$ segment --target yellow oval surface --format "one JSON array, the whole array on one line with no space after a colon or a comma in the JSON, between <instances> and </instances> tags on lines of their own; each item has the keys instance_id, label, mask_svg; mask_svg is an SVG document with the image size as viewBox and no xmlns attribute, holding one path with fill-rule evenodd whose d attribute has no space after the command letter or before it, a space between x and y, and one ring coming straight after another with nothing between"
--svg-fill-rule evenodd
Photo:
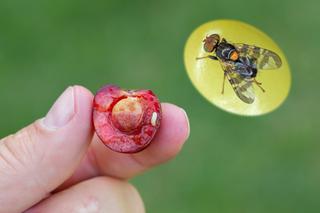
<instances>
[{"instance_id":1,"label":"yellow oval surface","mask_svg":"<svg viewBox=\"0 0 320 213\"><path fill-rule=\"evenodd\" d=\"M206 99L220 108L229 112L242 115L254 116L264 114L270 112L280 106L286 98L289 92L291 81L290 69L287 61L283 53L273 40L263 32L252 26L239 21L227 20L218 20L206 23L197 28L190 36L187 41L184 52L184 60L187 72L193 84ZM222 95L222 89L224 74L220 61L207 58L206 59L196 60L197 57L203 57L209 55L216 55L213 53L208 53L203 50L203 39L212 34L219 34L221 39L225 38L230 44L241 43L263 48L275 52L281 58L282 64L279 68L275 69L265 70L258 69L258 73L256 79L261 85L265 92L260 89L257 84L252 83L254 98L253 103L248 104L241 100L236 94L232 86L226 78L225 82L224 91Z\"/></svg>"}]
</instances>

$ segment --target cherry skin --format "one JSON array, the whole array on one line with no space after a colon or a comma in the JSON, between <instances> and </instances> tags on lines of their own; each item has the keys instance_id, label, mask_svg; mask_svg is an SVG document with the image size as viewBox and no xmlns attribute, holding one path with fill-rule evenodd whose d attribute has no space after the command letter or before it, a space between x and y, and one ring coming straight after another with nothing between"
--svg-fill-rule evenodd
<instances>
[{"instance_id":1,"label":"cherry skin","mask_svg":"<svg viewBox=\"0 0 320 213\"><path fill-rule=\"evenodd\" d=\"M93 121L96 133L103 143L113 151L124 153L135 153L143 150L149 145L160 126L161 117L161 106L159 100L151 90L123 90L117 86L113 85L106 85L100 89L94 97L93 116Z\"/></svg>"}]
</instances>

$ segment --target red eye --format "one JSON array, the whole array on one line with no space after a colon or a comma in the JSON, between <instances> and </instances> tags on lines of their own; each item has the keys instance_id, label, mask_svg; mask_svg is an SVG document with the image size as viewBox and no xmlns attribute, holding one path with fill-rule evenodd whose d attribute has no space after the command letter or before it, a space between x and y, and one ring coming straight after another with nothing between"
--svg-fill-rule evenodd
<instances>
[{"instance_id":1,"label":"red eye","mask_svg":"<svg viewBox=\"0 0 320 213\"><path fill-rule=\"evenodd\" d=\"M214 46L212 42L207 42L204 44L204 48L206 52L212 52L214 48Z\"/></svg>"}]
</instances>

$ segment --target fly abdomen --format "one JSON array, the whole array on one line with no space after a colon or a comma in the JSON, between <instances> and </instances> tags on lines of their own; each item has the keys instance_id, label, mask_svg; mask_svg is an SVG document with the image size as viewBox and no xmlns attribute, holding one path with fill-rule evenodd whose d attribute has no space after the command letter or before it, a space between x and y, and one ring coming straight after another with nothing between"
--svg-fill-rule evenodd
<instances>
[{"instance_id":1,"label":"fly abdomen","mask_svg":"<svg viewBox=\"0 0 320 213\"><path fill-rule=\"evenodd\" d=\"M238 64L238 69L240 74L244 77L248 77L252 78L256 77L257 73L257 70L255 61L251 60L247 57L239 57L239 62L235 63Z\"/></svg>"}]
</instances>

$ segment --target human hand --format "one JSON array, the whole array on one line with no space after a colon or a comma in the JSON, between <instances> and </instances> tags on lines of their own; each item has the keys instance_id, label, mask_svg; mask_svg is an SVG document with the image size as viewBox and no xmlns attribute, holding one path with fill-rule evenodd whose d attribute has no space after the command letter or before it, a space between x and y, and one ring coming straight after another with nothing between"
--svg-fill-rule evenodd
<instances>
[{"instance_id":1,"label":"human hand","mask_svg":"<svg viewBox=\"0 0 320 213\"><path fill-rule=\"evenodd\" d=\"M163 117L160 129L150 146L141 152L134 154L123 154L114 152L105 147L94 134L92 122L92 106L93 94L81 86L74 86L68 88L58 99L44 118L37 121L14 134L0 140L0 213L16 213L20 212L37 213L57 212L61 213L68 212L110 212L117 213L128 212L132 213L144 211L143 203L136 189L126 181L138 174L172 158L180 151L189 134L189 126L188 119L184 111L180 108L171 104L162 104Z\"/></svg>"}]
</instances>

